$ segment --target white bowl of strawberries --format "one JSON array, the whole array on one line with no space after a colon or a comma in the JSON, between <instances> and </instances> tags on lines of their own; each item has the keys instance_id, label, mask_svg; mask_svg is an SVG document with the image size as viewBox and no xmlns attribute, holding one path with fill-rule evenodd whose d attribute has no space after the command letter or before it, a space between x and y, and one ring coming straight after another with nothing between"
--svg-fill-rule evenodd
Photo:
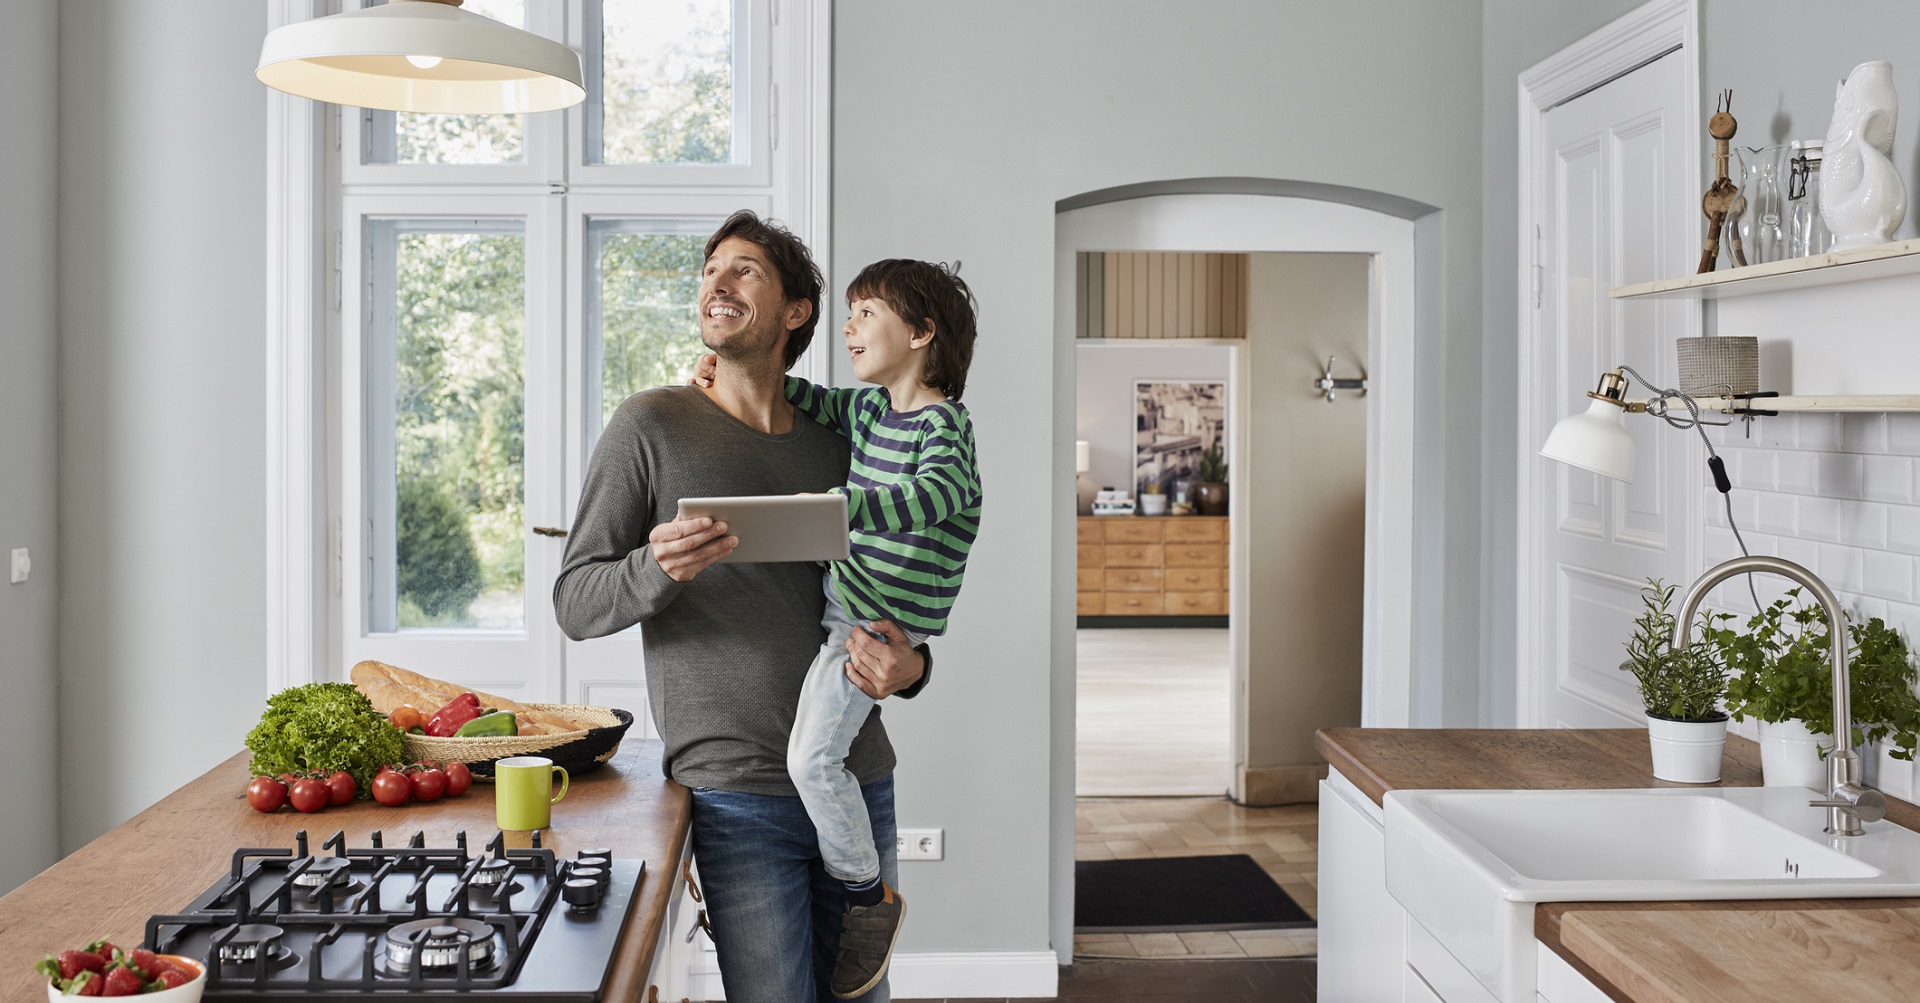
<instances>
[{"instance_id":1,"label":"white bowl of strawberries","mask_svg":"<svg viewBox=\"0 0 1920 1003\"><path fill-rule=\"evenodd\" d=\"M205 986L205 971L203 963L185 956L157 954L139 947L128 953L101 939L79 949L60 951L35 964L35 969L48 978L48 1000L61 1001L76 996L138 996L160 1003L199 1003Z\"/></svg>"}]
</instances>

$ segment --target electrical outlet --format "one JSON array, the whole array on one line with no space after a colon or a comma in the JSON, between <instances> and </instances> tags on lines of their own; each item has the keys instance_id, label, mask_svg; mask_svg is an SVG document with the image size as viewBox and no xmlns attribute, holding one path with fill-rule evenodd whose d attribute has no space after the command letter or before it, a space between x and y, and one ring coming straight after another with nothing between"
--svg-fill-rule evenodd
<instances>
[{"instance_id":1,"label":"electrical outlet","mask_svg":"<svg viewBox=\"0 0 1920 1003\"><path fill-rule=\"evenodd\" d=\"M942 829L898 829L897 834L897 860L942 860L944 856L944 835Z\"/></svg>"}]
</instances>

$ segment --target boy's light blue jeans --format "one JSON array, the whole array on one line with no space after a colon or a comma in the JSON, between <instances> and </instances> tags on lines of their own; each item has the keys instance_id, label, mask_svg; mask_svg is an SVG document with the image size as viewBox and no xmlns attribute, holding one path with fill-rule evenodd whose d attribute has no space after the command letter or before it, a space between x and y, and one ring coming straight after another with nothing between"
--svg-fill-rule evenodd
<instances>
[{"instance_id":1,"label":"boy's light blue jeans","mask_svg":"<svg viewBox=\"0 0 1920 1003\"><path fill-rule=\"evenodd\" d=\"M827 876L821 864L813 825L797 798L695 788L692 793L692 847L712 927L725 994L730 1003L835 1003L829 985L838 949L846 893L844 884ZM869 842L892 846L896 838L892 776L869 783L863 791L872 825ZM884 980L861 999L865 1003L883 1003L890 999L890 985ZM881 873L885 882L898 885L897 866L890 852Z\"/></svg>"},{"instance_id":2,"label":"boy's light blue jeans","mask_svg":"<svg viewBox=\"0 0 1920 1003\"><path fill-rule=\"evenodd\" d=\"M822 623L829 633L805 678L790 736L787 768L818 834L820 854L829 875L844 882L867 882L880 874L880 858L873 841L873 831L858 781L843 764L853 742L876 703L846 678L847 640L855 629L864 629L864 622L851 618L834 593L830 577L824 583L827 601ZM924 643L925 636L902 630L911 646Z\"/></svg>"}]
</instances>

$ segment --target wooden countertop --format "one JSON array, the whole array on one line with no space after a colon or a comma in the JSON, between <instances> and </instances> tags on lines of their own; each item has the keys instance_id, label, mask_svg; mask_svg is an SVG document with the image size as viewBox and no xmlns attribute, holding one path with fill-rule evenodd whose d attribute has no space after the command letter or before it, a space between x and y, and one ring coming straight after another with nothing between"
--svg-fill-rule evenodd
<instances>
[{"instance_id":1,"label":"wooden countertop","mask_svg":"<svg viewBox=\"0 0 1920 1003\"><path fill-rule=\"evenodd\" d=\"M0 899L0 1000L41 999L44 982L30 967L48 952L106 937L126 947L141 942L148 916L182 909L229 870L231 851L241 847L293 846L295 832L305 827L314 849L336 830L344 830L352 846L366 846L371 830L381 829L391 845L424 830L429 846L450 846L455 833L464 829L475 847L496 832L491 784L477 784L461 797L391 808L367 800L305 816L285 808L269 815L252 811L245 802L247 753L241 752L80 849ZM612 762L573 781L565 798L553 808L554 826L542 833L542 844L564 857L584 848L607 847L618 857L643 858L647 866L616 957L605 1000L644 1001L652 953L680 874L690 819L689 791L662 776L660 742L628 738ZM509 846L529 846L528 834L509 833Z\"/></svg>"},{"instance_id":2,"label":"wooden countertop","mask_svg":"<svg viewBox=\"0 0 1920 1003\"><path fill-rule=\"evenodd\" d=\"M1729 1003L1765 1000L1800 1001L1838 994L1860 1000L1920 1000L1920 961L1912 950L1920 935L1920 899L1823 899L1696 902L1541 903L1535 911L1535 936L1616 1001L1628 1003ZM1685 785L1653 779L1648 741L1644 729L1525 730L1340 728L1319 730L1315 747L1327 761L1378 804L1386 791L1398 789L1609 789L1705 786L1757 786L1760 782L1759 748L1751 739L1728 735L1719 785ZM1889 796L1888 820L1920 831L1920 807Z\"/></svg>"}]
</instances>

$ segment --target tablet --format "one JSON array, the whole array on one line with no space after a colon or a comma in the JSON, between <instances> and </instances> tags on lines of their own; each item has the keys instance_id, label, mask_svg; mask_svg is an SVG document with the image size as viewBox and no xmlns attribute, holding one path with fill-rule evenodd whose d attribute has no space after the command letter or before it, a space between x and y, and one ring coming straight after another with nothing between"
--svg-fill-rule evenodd
<instances>
[{"instance_id":1,"label":"tablet","mask_svg":"<svg viewBox=\"0 0 1920 1003\"><path fill-rule=\"evenodd\" d=\"M849 558L849 520L845 496L833 494L684 498L679 503L680 519L705 516L728 524L728 533L740 539L738 546L720 563L757 563L842 560Z\"/></svg>"}]
</instances>

